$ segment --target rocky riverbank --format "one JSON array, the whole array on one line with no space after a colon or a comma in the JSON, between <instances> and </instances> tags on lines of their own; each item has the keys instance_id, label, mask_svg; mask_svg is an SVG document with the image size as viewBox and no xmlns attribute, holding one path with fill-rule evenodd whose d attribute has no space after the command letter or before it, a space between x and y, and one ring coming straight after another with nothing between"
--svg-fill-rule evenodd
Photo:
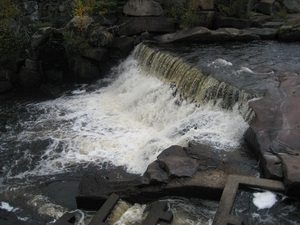
<instances>
[{"instance_id":1,"label":"rocky riverbank","mask_svg":"<svg viewBox=\"0 0 300 225\"><path fill-rule=\"evenodd\" d=\"M72 18L72 2L68 1L64 2L56 1L49 3L43 1L17 2L24 17L30 18L23 28L35 26L36 32L30 35L30 32L25 33L29 42L24 50L24 54L19 54L3 61L0 73L0 92L9 91L14 85L24 89L41 89L54 97L59 95L58 87L65 83L89 79L100 79L105 73L106 69L113 65L113 63L127 56L137 44L144 40L152 40L158 43L181 42L190 41L199 43L233 41L248 41L260 39L287 41L300 41L300 14L299 1L293 0L277 1L273 0L247 1L245 11L247 19L224 16L221 9L224 5L216 1L187 1L186 5L179 5L175 2L172 7L193 13L193 19L188 19L187 15L180 15L184 18L179 20L174 14L172 18L166 12L169 5L149 0L138 1L131 0L117 3L122 6L123 15L119 16L112 14L84 16ZM233 6L226 6L227 10L233 10ZM10 26L16 26L13 22Z\"/></svg>"}]
</instances>

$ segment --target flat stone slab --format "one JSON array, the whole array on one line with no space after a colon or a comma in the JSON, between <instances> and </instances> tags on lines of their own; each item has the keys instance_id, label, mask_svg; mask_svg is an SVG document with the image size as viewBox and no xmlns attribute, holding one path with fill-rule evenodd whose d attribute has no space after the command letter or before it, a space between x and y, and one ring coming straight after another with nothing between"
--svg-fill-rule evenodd
<instances>
[{"instance_id":1,"label":"flat stone slab","mask_svg":"<svg viewBox=\"0 0 300 225\"><path fill-rule=\"evenodd\" d=\"M283 178L285 182L287 194L291 194L299 196L300 192L290 191L296 189L300 190L300 176L295 176L295 174L299 174L300 156L300 119L299 115L300 109L300 77L285 77L282 80L278 88L274 90L269 90L263 98L259 100L251 102L250 105L256 114L256 117L250 124L252 130L246 134L246 138L256 152L258 158L264 158L264 162L262 166L265 171L269 171L265 175L269 178L280 178L279 174L283 174ZM284 172L285 173L278 171L278 167L271 169L274 164L270 161L275 159L266 155L272 155L280 159ZM254 135L249 134L253 131Z\"/></svg>"},{"instance_id":2,"label":"flat stone slab","mask_svg":"<svg viewBox=\"0 0 300 225\"><path fill-rule=\"evenodd\" d=\"M179 146L172 146L163 151L152 164L149 165L147 170L143 176L131 174L127 173L124 168L118 167L104 173L89 172L83 176L78 188L76 196L77 207L86 209L97 210L100 205L114 192L124 200L136 203L147 203L155 199L168 196L178 196L198 198L215 200L219 200L229 175L230 174L249 176L257 176L257 164L256 160L243 155L239 152L233 152L217 151L207 146L194 143L190 143L186 149ZM178 158L185 161L177 165L177 168L173 168L173 163L171 171L168 159L174 160L178 163ZM178 172L182 169L193 172L188 174ZM193 164L187 166L186 162ZM175 176L173 171L177 171Z\"/></svg>"}]
</instances>

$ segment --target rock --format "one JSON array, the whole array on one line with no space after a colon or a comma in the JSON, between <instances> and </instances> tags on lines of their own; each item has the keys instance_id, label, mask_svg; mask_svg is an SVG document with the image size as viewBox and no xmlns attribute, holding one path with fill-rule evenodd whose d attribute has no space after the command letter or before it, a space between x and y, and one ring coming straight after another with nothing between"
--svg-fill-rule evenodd
<instances>
[{"instance_id":1,"label":"rock","mask_svg":"<svg viewBox=\"0 0 300 225\"><path fill-rule=\"evenodd\" d=\"M299 41L300 39L300 26L287 25L283 25L285 26L280 27L280 29L278 33L278 39L284 41Z\"/></svg>"},{"instance_id":2,"label":"rock","mask_svg":"<svg viewBox=\"0 0 300 225\"><path fill-rule=\"evenodd\" d=\"M27 88L38 87L40 86L41 82L41 76L38 72L26 69L23 65L19 74L19 81L20 85Z\"/></svg>"},{"instance_id":3,"label":"rock","mask_svg":"<svg viewBox=\"0 0 300 225\"><path fill-rule=\"evenodd\" d=\"M255 5L260 1L258 0L249 0L247 6L247 12L249 12L253 10Z\"/></svg>"},{"instance_id":4,"label":"rock","mask_svg":"<svg viewBox=\"0 0 300 225\"><path fill-rule=\"evenodd\" d=\"M168 21L168 19L163 17L136 17L138 18L133 17L129 18L127 17L123 19L122 19L117 22L118 28L116 32L119 36L123 36L123 35L127 36L136 34L140 34L147 31L148 32L165 33L170 32L174 32L175 30L174 24Z\"/></svg>"},{"instance_id":5,"label":"rock","mask_svg":"<svg viewBox=\"0 0 300 225\"><path fill-rule=\"evenodd\" d=\"M198 17L197 22L198 26L210 28L212 25L215 19L215 12L213 11L198 11L197 14L197 19Z\"/></svg>"},{"instance_id":6,"label":"rock","mask_svg":"<svg viewBox=\"0 0 300 225\"><path fill-rule=\"evenodd\" d=\"M63 80L64 76L62 71L55 70L51 69L53 70L48 70L43 73L46 75L46 79L48 83L55 84L62 84L63 82Z\"/></svg>"},{"instance_id":7,"label":"rock","mask_svg":"<svg viewBox=\"0 0 300 225\"><path fill-rule=\"evenodd\" d=\"M263 172L264 178L269 179L281 180L283 179L283 175L281 159L278 156L270 154L271 153L265 153L261 158L261 167L263 168Z\"/></svg>"},{"instance_id":8,"label":"rock","mask_svg":"<svg viewBox=\"0 0 300 225\"><path fill-rule=\"evenodd\" d=\"M157 157L158 160L160 161L165 159L171 156L187 157L186 151L180 146L176 145L173 145L166 149L161 152Z\"/></svg>"},{"instance_id":9,"label":"rock","mask_svg":"<svg viewBox=\"0 0 300 225\"><path fill-rule=\"evenodd\" d=\"M256 12L252 12L252 14L250 18L249 18L252 22L252 27L260 27L258 28L262 27L262 25L272 20L272 16L271 15L267 15L260 13Z\"/></svg>"},{"instance_id":10,"label":"rock","mask_svg":"<svg viewBox=\"0 0 300 225\"><path fill-rule=\"evenodd\" d=\"M134 38L132 37L117 37L107 46L110 48L119 50L125 56L129 54L133 49Z\"/></svg>"},{"instance_id":11,"label":"rock","mask_svg":"<svg viewBox=\"0 0 300 225\"><path fill-rule=\"evenodd\" d=\"M300 197L299 188L300 190L300 156L298 155L294 155L280 154L280 158L282 159L283 167L284 180L283 180L285 187L286 193L289 195Z\"/></svg>"},{"instance_id":12,"label":"rock","mask_svg":"<svg viewBox=\"0 0 300 225\"><path fill-rule=\"evenodd\" d=\"M165 43L177 41L207 41L212 35L213 33L214 32L204 27L196 27L189 29L181 30L175 33L166 34L164 35L158 36L154 38L155 40L161 43Z\"/></svg>"},{"instance_id":13,"label":"rock","mask_svg":"<svg viewBox=\"0 0 300 225\"><path fill-rule=\"evenodd\" d=\"M192 0L194 1L190 1L190 9L194 9L195 10L199 9L204 10L213 10L214 8L214 2L216 1L212 0Z\"/></svg>"},{"instance_id":14,"label":"rock","mask_svg":"<svg viewBox=\"0 0 300 225\"><path fill-rule=\"evenodd\" d=\"M76 65L75 67L77 68L76 73L80 78L89 79L93 78L97 78L100 77L100 72L98 68L94 64L87 60L85 60L81 59L83 60L78 60Z\"/></svg>"},{"instance_id":15,"label":"rock","mask_svg":"<svg viewBox=\"0 0 300 225\"><path fill-rule=\"evenodd\" d=\"M283 3L287 9L288 9L290 13L299 13L300 11L300 2L296 0L284 0Z\"/></svg>"},{"instance_id":16,"label":"rock","mask_svg":"<svg viewBox=\"0 0 300 225\"><path fill-rule=\"evenodd\" d=\"M159 165L165 169L170 177L190 177L195 174L198 169L198 165L197 161L188 157L172 156L174 155L167 157L162 160L159 160Z\"/></svg>"},{"instance_id":17,"label":"rock","mask_svg":"<svg viewBox=\"0 0 300 225\"><path fill-rule=\"evenodd\" d=\"M159 16L163 14L163 10L160 4L154 1L150 0L128 0L124 6L123 11L124 14L132 16Z\"/></svg>"},{"instance_id":18,"label":"rock","mask_svg":"<svg viewBox=\"0 0 300 225\"><path fill-rule=\"evenodd\" d=\"M139 36L134 39L134 44L133 42L134 46L135 46L139 44L140 43L145 40L150 40L151 38L151 34L150 36L149 31L148 33L147 31L143 33Z\"/></svg>"},{"instance_id":19,"label":"rock","mask_svg":"<svg viewBox=\"0 0 300 225\"><path fill-rule=\"evenodd\" d=\"M255 9L264 14L270 15L274 12L275 4L275 0L262 0L256 5L255 5L254 9Z\"/></svg>"},{"instance_id":20,"label":"rock","mask_svg":"<svg viewBox=\"0 0 300 225\"><path fill-rule=\"evenodd\" d=\"M7 91L11 89L12 87L11 81L9 80L0 80L0 93L6 92Z\"/></svg>"},{"instance_id":21,"label":"rock","mask_svg":"<svg viewBox=\"0 0 300 225\"><path fill-rule=\"evenodd\" d=\"M261 38L257 35L249 32L245 30L241 30L233 28L221 28L216 31L226 32L230 36L230 40L237 41L247 41L260 39Z\"/></svg>"},{"instance_id":22,"label":"rock","mask_svg":"<svg viewBox=\"0 0 300 225\"><path fill-rule=\"evenodd\" d=\"M300 88L300 79L297 77L285 77L281 82L279 88L272 88L272 90L267 91L264 97L256 101L250 102L250 106L256 114L256 117L251 121L250 125L253 132L247 132L245 139L256 152L257 158L261 158L264 157L262 161L262 167L269 177L281 177L280 167L276 166L274 168L274 163L277 164L273 157L267 157L264 155L271 152L276 155L284 154L288 152L292 155L300 155L300 137L299 128L300 120L298 115L299 110ZM289 167L295 166L291 163L297 163L291 159ZM283 173L284 179L286 179L285 174L287 173Z\"/></svg>"},{"instance_id":23,"label":"rock","mask_svg":"<svg viewBox=\"0 0 300 225\"><path fill-rule=\"evenodd\" d=\"M97 61L107 61L108 59L108 50L105 48L92 48L85 50L82 56L83 56L90 59Z\"/></svg>"},{"instance_id":24,"label":"rock","mask_svg":"<svg viewBox=\"0 0 300 225\"><path fill-rule=\"evenodd\" d=\"M26 69L35 71L40 72L40 63L39 61L35 61L30 59L26 59L25 61L25 65Z\"/></svg>"},{"instance_id":25,"label":"rock","mask_svg":"<svg viewBox=\"0 0 300 225\"><path fill-rule=\"evenodd\" d=\"M91 32L89 32L88 37L90 45L94 46L95 47L102 47L107 45L113 41L114 37L114 35L108 31L107 30L107 29L108 28L100 26L102 27L97 27L93 28Z\"/></svg>"},{"instance_id":26,"label":"rock","mask_svg":"<svg viewBox=\"0 0 300 225\"><path fill-rule=\"evenodd\" d=\"M117 194L125 200L132 201L137 194L135 186L142 185L140 175L131 174L127 173L123 168L117 167L110 171L106 171L101 173L91 172L84 174L78 187L76 195L77 208L83 208L93 210L98 210L100 205L102 205L107 198L113 193Z\"/></svg>"},{"instance_id":27,"label":"rock","mask_svg":"<svg viewBox=\"0 0 300 225\"><path fill-rule=\"evenodd\" d=\"M34 60L38 60L39 58L39 51L35 49L29 48L31 49L25 49L25 51L29 59Z\"/></svg>"},{"instance_id":28,"label":"rock","mask_svg":"<svg viewBox=\"0 0 300 225\"><path fill-rule=\"evenodd\" d=\"M225 28L232 28L243 29L251 27L252 23L252 21L251 20L241 19L230 17L225 17L220 16L216 17L213 23L213 26L215 29L227 27Z\"/></svg>"},{"instance_id":29,"label":"rock","mask_svg":"<svg viewBox=\"0 0 300 225\"><path fill-rule=\"evenodd\" d=\"M42 91L49 96L54 97L52 98L56 98L59 97L62 93L62 89L61 91L60 87L55 86L50 83L46 83L48 84L42 85L40 86L40 90Z\"/></svg>"},{"instance_id":30,"label":"rock","mask_svg":"<svg viewBox=\"0 0 300 225\"><path fill-rule=\"evenodd\" d=\"M272 22L267 22L261 25L263 28L277 28L281 27L284 23L285 22L279 21L270 21Z\"/></svg>"},{"instance_id":31,"label":"rock","mask_svg":"<svg viewBox=\"0 0 300 225\"><path fill-rule=\"evenodd\" d=\"M31 40L31 47L34 49L39 47L47 42L50 37L52 32L52 28L50 27L44 27L46 28L41 28L32 35Z\"/></svg>"},{"instance_id":32,"label":"rock","mask_svg":"<svg viewBox=\"0 0 300 225\"><path fill-rule=\"evenodd\" d=\"M24 8L28 14L31 14L35 12L39 9L38 3L35 1L27 1L25 2L24 3Z\"/></svg>"},{"instance_id":33,"label":"rock","mask_svg":"<svg viewBox=\"0 0 300 225\"><path fill-rule=\"evenodd\" d=\"M158 161L154 161L154 162L150 164L147 168L146 173L145 171L144 176L148 178L150 183L152 184L159 183L168 183L169 179L169 177L166 171L160 167L159 163Z\"/></svg>"},{"instance_id":34,"label":"rock","mask_svg":"<svg viewBox=\"0 0 300 225\"><path fill-rule=\"evenodd\" d=\"M184 148L175 145L168 148L161 152L155 161L149 165L143 176L125 173L127 172L121 167L114 168L110 171L90 172L84 175L79 185L76 198L78 208L95 209L106 198L113 193L118 194L123 200L139 203L146 203L158 198L169 196L180 196L215 200L219 200L226 183L229 174L245 175L252 176L257 175L255 168L258 162L254 159L249 160L249 156L243 156L237 151L233 152L215 151L211 148L204 145L193 143L189 143L189 147ZM199 164L202 166L202 170L197 170Z\"/></svg>"},{"instance_id":35,"label":"rock","mask_svg":"<svg viewBox=\"0 0 300 225\"><path fill-rule=\"evenodd\" d=\"M222 41L230 40L235 41L244 41L260 39L261 38L257 35L246 31L233 28L221 28L217 30L210 30L204 27L197 27L193 28L179 31L175 33L168 34L155 37L154 39L159 42L162 43L166 43L178 41L192 41L201 42Z\"/></svg>"},{"instance_id":36,"label":"rock","mask_svg":"<svg viewBox=\"0 0 300 225\"><path fill-rule=\"evenodd\" d=\"M247 28L249 29L245 29L243 30L259 36L262 40L274 40L276 37L277 33L277 29L271 28Z\"/></svg>"}]
</instances>

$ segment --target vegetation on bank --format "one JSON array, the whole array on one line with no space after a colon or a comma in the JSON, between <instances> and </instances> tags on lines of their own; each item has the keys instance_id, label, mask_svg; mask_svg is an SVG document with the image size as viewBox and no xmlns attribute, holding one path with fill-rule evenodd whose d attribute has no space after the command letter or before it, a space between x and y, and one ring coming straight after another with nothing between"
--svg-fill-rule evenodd
<instances>
[{"instance_id":1,"label":"vegetation on bank","mask_svg":"<svg viewBox=\"0 0 300 225\"><path fill-rule=\"evenodd\" d=\"M202 15L198 12L201 10L199 5L199 1L195 0L179 0L175 2L172 0L157 0L163 7L165 12L165 16L169 17L172 21L182 25L185 27L193 27L201 25ZM218 12L223 16L239 18L248 18L250 13L247 13L247 6L248 0L230 0L232 1L224 0L215 0L214 6L214 10Z\"/></svg>"},{"instance_id":2,"label":"vegetation on bank","mask_svg":"<svg viewBox=\"0 0 300 225\"><path fill-rule=\"evenodd\" d=\"M11 21L16 17L18 12L16 4L15 4L9 0L1 0L0 3L0 49L1 55L0 53L0 58L1 68L5 63L6 65L6 60L13 56L15 52L19 49L22 43L21 38L18 34L15 33L13 29L11 29L10 24Z\"/></svg>"}]
</instances>

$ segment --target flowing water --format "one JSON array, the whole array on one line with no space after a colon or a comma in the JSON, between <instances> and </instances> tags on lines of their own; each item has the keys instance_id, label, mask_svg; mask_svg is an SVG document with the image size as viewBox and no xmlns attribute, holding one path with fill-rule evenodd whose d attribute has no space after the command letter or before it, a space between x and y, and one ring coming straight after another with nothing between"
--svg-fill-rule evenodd
<instances>
[{"instance_id":1,"label":"flowing water","mask_svg":"<svg viewBox=\"0 0 300 225\"><path fill-rule=\"evenodd\" d=\"M262 42L243 45L233 43L225 46L211 45L183 47L181 51L173 47L172 51L163 53L141 45L136 48L135 52L111 72L106 78L91 85L79 85L55 100L18 100L1 102L0 111L0 158L0 224L51 224L65 212L76 210L75 195L77 186L83 173L89 170L99 170L115 166L124 166L129 173L143 174L147 167L163 149L175 144L185 146L191 141L207 144L215 148L230 151L238 151L243 143L243 135L248 127L248 123L254 115L248 105L248 101L260 97L267 86L277 84L269 77L284 72L290 75L297 76L300 70L299 65L298 44L283 44L271 42ZM179 199L160 199L168 202L169 207L175 214L174 224L211 224L218 203L208 201ZM130 205L121 201L119 206L122 216L116 209L110 224L133 224L145 216L144 209L148 207L144 205ZM276 53L285 54L273 64L274 55L267 52L268 46L276 49ZM82 216L79 220L81 224L88 224L89 213L78 212ZM255 51L265 52L255 64L253 57ZM285 57L290 59L286 64L281 60ZM184 61L177 58L179 51ZM272 62L262 67L261 60L267 63ZM247 85L253 77L251 88ZM261 82L260 77L267 85L262 86ZM230 73L235 82L230 82ZM220 73L225 76L219 81ZM246 81L239 81L243 75ZM169 45L160 49L170 49ZM241 52L249 57L242 57ZM180 77L184 73L185 80Z\"/></svg>"}]
</instances>

